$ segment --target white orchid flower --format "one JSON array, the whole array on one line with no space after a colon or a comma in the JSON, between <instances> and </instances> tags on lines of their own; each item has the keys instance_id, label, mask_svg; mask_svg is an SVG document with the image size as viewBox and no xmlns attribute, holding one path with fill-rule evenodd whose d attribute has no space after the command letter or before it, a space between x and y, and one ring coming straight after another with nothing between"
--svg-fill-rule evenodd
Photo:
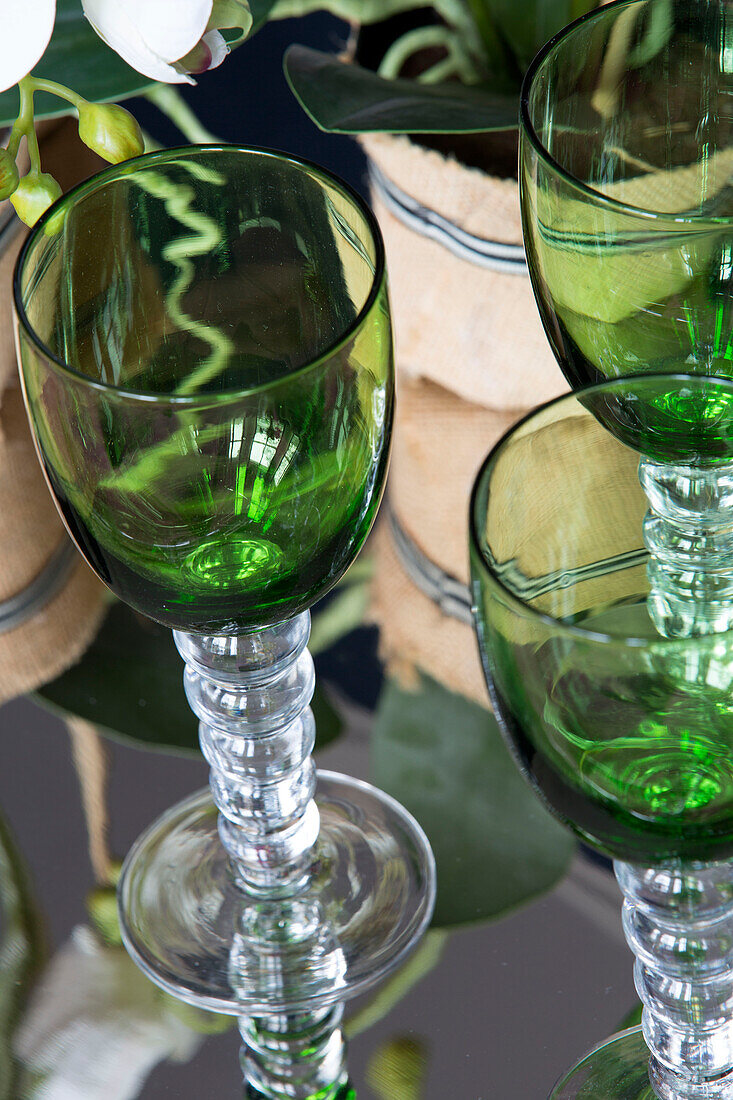
<instances>
[{"instance_id":1,"label":"white orchid flower","mask_svg":"<svg viewBox=\"0 0 733 1100\"><path fill-rule=\"evenodd\" d=\"M0 22L2 29L0 36L0 91L4 91L16 84L36 65L45 51L52 34L56 11L56 0L0 0Z\"/></svg>"},{"instance_id":2,"label":"white orchid flower","mask_svg":"<svg viewBox=\"0 0 733 1100\"><path fill-rule=\"evenodd\" d=\"M130 1100L138 1096L147 1076L162 1060L189 1061L202 1043L207 1021L201 1012L187 1017L201 1027L199 1033L191 1028L175 1005L163 997L153 984L138 971L123 948L105 947L88 927L75 928L70 939L54 956L34 991L14 1039L15 1053L38 1079L30 1091L37 1100Z\"/></svg>"},{"instance_id":3,"label":"white orchid flower","mask_svg":"<svg viewBox=\"0 0 733 1100\"><path fill-rule=\"evenodd\" d=\"M239 39L247 34L253 22L247 0L82 0L84 13L98 35L134 69L153 80L169 83L195 83L191 75L200 73L220 65L230 50L222 34L220 29L237 29Z\"/></svg>"}]
</instances>

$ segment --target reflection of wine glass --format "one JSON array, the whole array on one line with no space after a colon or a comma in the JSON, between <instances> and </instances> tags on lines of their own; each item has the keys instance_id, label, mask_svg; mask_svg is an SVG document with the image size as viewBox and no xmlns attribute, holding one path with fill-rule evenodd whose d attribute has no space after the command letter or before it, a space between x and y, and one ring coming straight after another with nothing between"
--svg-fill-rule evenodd
<instances>
[{"instance_id":1,"label":"reflection of wine glass","mask_svg":"<svg viewBox=\"0 0 733 1100\"><path fill-rule=\"evenodd\" d=\"M566 29L544 48L528 71L522 94L520 179L526 252L542 320L564 373L574 386L629 373L672 370L729 375L733 372L731 282L733 275L733 131L729 104L733 88L730 4L724 0L631 0L603 7Z\"/></svg>"},{"instance_id":2,"label":"reflection of wine glass","mask_svg":"<svg viewBox=\"0 0 733 1100\"><path fill-rule=\"evenodd\" d=\"M68 194L36 228L19 259L15 289L20 355L26 398L37 447L57 504L81 551L109 587L134 608L171 627L187 666L185 690L201 722L201 747L211 766L212 801L201 794L169 812L138 841L122 873L121 900L125 938L136 960L163 988L195 1004L252 1017L298 1011L306 1036L316 1014L373 984L406 953L428 921L435 887L432 858L420 828L394 801L365 785L329 774L316 777L311 758L313 667L307 648L310 606L337 581L359 551L374 518L386 470L393 397L390 323L381 240L373 218L354 193L318 169L284 156L230 147L195 147L149 155L104 172Z\"/></svg>"},{"instance_id":3,"label":"reflection of wine glass","mask_svg":"<svg viewBox=\"0 0 733 1100\"><path fill-rule=\"evenodd\" d=\"M617 380L562 398L530 415L496 446L477 477L471 508L471 566L477 630L495 708L519 765L547 805L586 841L616 859L616 872L625 896L624 929L636 958L636 984L645 1007L643 1025L652 1060L636 1032L626 1033L598 1049L557 1087L556 1100L649 1100L655 1094L661 1098L721 1100L733 1094L733 875L730 863L715 862L733 856L733 630L665 637L659 633L653 551L647 548L650 527L671 522L652 508L636 474L640 449L649 463L671 454L694 461L702 485L728 440L728 458L733 452L733 382L694 376L649 375ZM685 523L684 499L670 497L678 542L694 544L705 535L694 507ZM705 603L711 560L689 553L688 589ZM686 400L689 436L683 431L683 396ZM730 584L730 555L723 580ZM730 538L731 505L725 517Z\"/></svg>"}]
</instances>

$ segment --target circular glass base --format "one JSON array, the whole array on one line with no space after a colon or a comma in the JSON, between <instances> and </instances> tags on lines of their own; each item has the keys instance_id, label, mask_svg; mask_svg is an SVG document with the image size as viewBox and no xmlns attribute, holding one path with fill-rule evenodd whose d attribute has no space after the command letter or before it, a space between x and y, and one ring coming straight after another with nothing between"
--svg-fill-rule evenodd
<instances>
[{"instance_id":1,"label":"circular glass base","mask_svg":"<svg viewBox=\"0 0 733 1100\"><path fill-rule=\"evenodd\" d=\"M145 973L164 990L189 1003L218 1012L253 1016L321 1008L364 992L396 967L423 934L431 917L435 896L435 867L431 850L421 827L394 799L365 783L328 772L319 772L316 798L321 820L312 878L305 890L292 898L264 899L245 892L235 884L217 829L218 814L208 791L199 793L168 811L137 840L124 863L118 890L122 936L129 953Z\"/></svg>"},{"instance_id":2,"label":"circular glass base","mask_svg":"<svg viewBox=\"0 0 733 1100\"><path fill-rule=\"evenodd\" d=\"M649 1052L643 1037L641 1027L634 1027L611 1037L587 1053L558 1083L550 1094L549 1100L657 1100L649 1079Z\"/></svg>"},{"instance_id":3,"label":"circular glass base","mask_svg":"<svg viewBox=\"0 0 733 1100\"><path fill-rule=\"evenodd\" d=\"M641 1027L637 1026L612 1036L586 1054L558 1083L550 1094L549 1100L733 1100L733 1074L727 1074L722 1078L695 1083L664 1071L650 1056Z\"/></svg>"}]
</instances>

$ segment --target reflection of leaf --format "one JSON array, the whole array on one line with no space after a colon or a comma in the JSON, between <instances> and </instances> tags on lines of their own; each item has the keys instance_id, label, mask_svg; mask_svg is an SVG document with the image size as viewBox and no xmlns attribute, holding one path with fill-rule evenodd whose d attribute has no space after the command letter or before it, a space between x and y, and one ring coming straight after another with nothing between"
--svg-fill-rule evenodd
<instances>
[{"instance_id":1,"label":"reflection of leaf","mask_svg":"<svg viewBox=\"0 0 733 1100\"><path fill-rule=\"evenodd\" d=\"M565 870L574 846L570 835L545 812L519 774L502 741L495 718L489 712L424 677L420 691L411 694L388 682L379 704L372 743L373 777L377 785L398 799L414 815L428 833L437 861L438 893L434 924L450 925L495 917L551 887Z\"/></svg>"},{"instance_id":2,"label":"reflection of leaf","mask_svg":"<svg viewBox=\"0 0 733 1100\"><path fill-rule=\"evenodd\" d=\"M430 928L407 961L398 970L379 985L373 995L351 1016L345 1021L344 1028L347 1037L351 1040L387 1017L396 1005L428 974L437 966L440 961L448 933L442 929Z\"/></svg>"},{"instance_id":3,"label":"reflection of leaf","mask_svg":"<svg viewBox=\"0 0 733 1100\"><path fill-rule=\"evenodd\" d=\"M35 693L38 701L62 712L84 718L108 734L162 751L198 753L198 722L188 705L183 688L183 663L175 647L170 630L140 617L120 602L112 606L97 637L79 663ZM341 721L323 692L317 688L312 704L317 726L316 748L322 747L340 735Z\"/></svg>"},{"instance_id":4,"label":"reflection of leaf","mask_svg":"<svg viewBox=\"0 0 733 1100\"><path fill-rule=\"evenodd\" d=\"M637 1100L657 1100L657 1095L651 1085L649 1077L649 1053L641 1028L637 1027L617 1034L585 1055L577 1065L557 1083L551 1097L573 1096L580 1100L606 1100L613 1097L633 1097ZM676 1099L680 1095L676 1091L665 1094Z\"/></svg>"},{"instance_id":5,"label":"reflection of leaf","mask_svg":"<svg viewBox=\"0 0 733 1100\"><path fill-rule=\"evenodd\" d=\"M677 294L684 294L696 273L706 272L725 234L725 227L711 222L675 222L672 213L696 209L703 194L711 200L725 191L733 171L733 149L722 149L699 163L654 170L630 178L592 184L611 200L645 210L670 211L670 218L659 221L652 233L645 218L618 210L611 212L601 203L589 203L580 191L567 188L559 192L545 180L539 188L526 179L522 181L527 202L526 221L530 257L558 303L585 319L613 325L630 317L642 331L650 307ZM636 320L641 311L644 319L640 325Z\"/></svg>"},{"instance_id":6,"label":"reflection of leaf","mask_svg":"<svg viewBox=\"0 0 733 1100\"><path fill-rule=\"evenodd\" d=\"M642 1007L641 1003L637 1003L627 1014L623 1019L617 1028L614 1029L614 1032L619 1032L640 1025L642 1013Z\"/></svg>"},{"instance_id":7,"label":"reflection of leaf","mask_svg":"<svg viewBox=\"0 0 733 1100\"><path fill-rule=\"evenodd\" d=\"M329 648L344 636L358 627L363 621L367 609L369 597L369 587L367 582L360 582L355 584L345 585L333 595L313 619L311 635L309 646L314 655Z\"/></svg>"},{"instance_id":8,"label":"reflection of leaf","mask_svg":"<svg viewBox=\"0 0 733 1100\"><path fill-rule=\"evenodd\" d=\"M0 1100L16 1100L18 1093L17 1065L13 1055L13 1044L16 1027L22 1009L44 957L45 951L40 923L31 894L28 876L4 819L0 816L0 909L2 936L0 943Z\"/></svg>"}]
</instances>

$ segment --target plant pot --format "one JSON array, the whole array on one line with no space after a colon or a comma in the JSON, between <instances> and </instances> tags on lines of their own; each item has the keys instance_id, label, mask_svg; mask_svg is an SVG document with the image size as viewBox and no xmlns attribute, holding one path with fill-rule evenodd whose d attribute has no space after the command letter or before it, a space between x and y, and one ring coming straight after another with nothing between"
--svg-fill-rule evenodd
<instances>
[{"instance_id":1,"label":"plant pot","mask_svg":"<svg viewBox=\"0 0 733 1100\"><path fill-rule=\"evenodd\" d=\"M384 236L392 302L399 390L387 515L377 542L378 565L371 612L380 629L382 654L390 670L408 683L413 665L454 689L486 704L487 700L470 619L467 535L469 494L475 474L489 449L528 409L565 391L568 387L551 352L540 321L525 264L516 179L498 179L403 137L378 134L359 138L368 158L373 204Z\"/></svg>"},{"instance_id":2,"label":"plant pot","mask_svg":"<svg viewBox=\"0 0 733 1100\"><path fill-rule=\"evenodd\" d=\"M517 182L513 179L499 179L401 136L374 134L359 138L368 158L373 205L384 235L394 321L396 361L401 374L429 379L468 400L493 409L525 409L556 396L567 388L542 328L524 261Z\"/></svg>"},{"instance_id":3,"label":"plant pot","mask_svg":"<svg viewBox=\"0 0 733 1100\"><path fill-rule=\"evenodd\" d=\"M15 262L26 232L13 213L9 203L0 203L0 546L0 704L49 681L78 660L96 632L106 604L105 592L71 543L58 516L42 474L29 431L18 374L13 334L12 279ZM42 147L43 166L67 186L94 170L96 163L80 154L73 122L44 128Z\"/></svg>"}]
</instances>

